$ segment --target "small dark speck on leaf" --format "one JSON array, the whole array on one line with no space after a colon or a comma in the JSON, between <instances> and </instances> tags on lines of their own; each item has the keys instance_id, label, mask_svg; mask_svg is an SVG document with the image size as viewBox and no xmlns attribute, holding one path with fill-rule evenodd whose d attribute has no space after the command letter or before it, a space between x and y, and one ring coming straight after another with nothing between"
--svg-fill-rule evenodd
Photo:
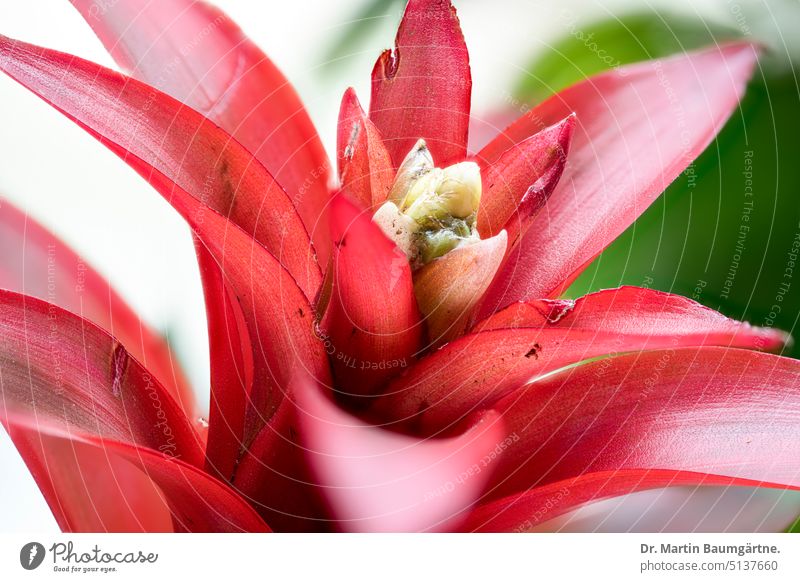
<instances>
[{"instance_id":1,"label":"small dark speck on leaf","mask_svg":"<svg viewBox=\"0 0 800 582\"><path fill-rule=\"evenodd\" d=\"M540 344L536 343L535 343L533 347L525 354L525 358L529 358L534 357L538 360L538 353L541 349L541 348Z\"/></svg>"}]
</instances>

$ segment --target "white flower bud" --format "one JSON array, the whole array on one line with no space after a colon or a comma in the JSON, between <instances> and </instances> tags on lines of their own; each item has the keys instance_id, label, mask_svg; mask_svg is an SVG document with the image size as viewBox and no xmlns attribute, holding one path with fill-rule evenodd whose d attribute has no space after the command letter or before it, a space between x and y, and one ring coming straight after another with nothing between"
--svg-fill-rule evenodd
<instances>
[{"instance_id":1,"label":"white flower bud","mask_svg":"<svg viewBox=\"0 0 800 582\"><path fill-rule=\"evenodd\" d=\"M383 232L390 240L394 241L398 248L406 255L410 262L415 262L418 254L416 244L416 234L419 229L419 225L410 217L400 211L396 205L392 202L385 202L374 214L372 220Z\"/></svg>"},{"instance_id":2,"label":"white flower bud","mask_svg":"<svg viewBox=\"0 0 800 582\"><path fill-rule=\"evenodd\" d=\"M434 168L433 160L424 140L420 138L415 145L409 152L399 167L391 190L388 198L396 203L400 203L404 198L415 182Z\"/></svg>"}]
</instances>

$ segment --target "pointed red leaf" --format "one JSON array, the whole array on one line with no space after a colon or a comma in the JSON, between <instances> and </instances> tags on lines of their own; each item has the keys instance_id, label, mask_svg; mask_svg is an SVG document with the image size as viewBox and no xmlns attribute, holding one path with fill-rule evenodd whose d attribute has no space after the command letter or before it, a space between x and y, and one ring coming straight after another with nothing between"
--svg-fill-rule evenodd
<instances>
[{"instance_id":1,"label":"pointed red leaf","mask_svg":"<svg viewBox=\"0 0 800 582\"><path fill-rule=\"evenodd\" d=\"M254 375L253 349L244 315L235 295L225 281L224 276L213 255L197 241L196 250L205 293L208 328L211 379L206 456L206 467L208 471L224 479L229 479L233 473L244 439L246 410Z\"/></svg>"},{"instance_id":2,"label":"pointed red leaf","mask_svg":"<svg viewBox=\"0 0 800 582\"><path fill-rule=\"evenodd\" d=\"M385 394L376 404L376 410L388 418L412 423L425 432L443 429L475 409L491 407L497 400L522 385L565 366L608 354L705 345L769 349L779 346L787 338L782 332L754 328L745 323L736 322L686 299L664 293L635 288L625 288L590 295L575 302L549 301L511 306L478 326L481 331L462 337L423 359L404 375L391 383Z\"/></svg>"},{"instance_id":3,"label":"pointed red leaf","mask_svg":"<svg viewBox=\"0 0 800 582\"><path fill-rule=\"evenodd\" d=\"M372 73L372 98L370 104L370 118L380 131L395 166L398 166L420 137L425 139L437 166L443 167L465 159L470 110L471 88L471 76L468 53L455 9L449 0L409 0L396 37L394 50L384 51L377 61Z\"/></svg>"},{"instance_id":4,"label":"pointed red leaf","mask_svg":"<svg viewBox=\"0 0 800 582\"><path fill-rule=\"evenodd\" d=\"M354 383L343 385L342 390L354 393L369 393L384 376L398 370L395 365L388 370L378 365L368 370L352 363L357 358L380 363L393 354L410 354L419 346L419 319L412 291L407 259L403 254L401 263L394 261L394 247L370 221L346 200L337 197L332 208L333 232L341 230L346 244L335 246L335 262L332 267L333 283L327 310L321 325L325 348L330 354L341 384L344 378ZM326 517L318 501L318 494L308 474L298 437L297 411L290 395L286 395L273 415L249 445L236 468L233 483L277 531L316 531L327 527ZM377 342L374 335L362 334L361 330L376 327L394 329L394 325L401 331L397 334L384 336ZM393 309L381 310L376 307L393 303ZM355 334L351 332L355 321L360 322ZM385 262L392 258L391 269L386 270ZM400 325L404 317L410 322Z\"/></svg>"},{"instance_id":5,"label":"pointed red leaf","mask_svg":"<svg viewBox=\"0 0 800 582\"><path fill-rule=\"evenodd\" d=\"M174 206L186 203L178 199L187 191L192 199L201 201L200 213L194 220L202 221L206 207L227 217L262 244L288 268L308 297L314 297L321 277L312 255L308 236L288 196L254 157L224 131L198 113L147 85L79 58L0 36L0 69L72 119L131 165L137 160L145 173L158 172L167 177L158 191Z\"/></svg>"},{"instance_id":6,"label":"pointed red leaf","mask_svg":"<svg viewBox=\"0 0 800 582\"><path fill-rule=\"evenodd\" d=\"M309 243L293 207L263 169L243 149L212 124L170 98L138 82L76 58L15 43L0 37L0 66L28 83L123 159L162 193L186 220L218 264L225 281L242 309L252 344L254 371L249 417L250 430L245 430L245 440L254 434L275 409L285 390L284 386L298 365L320 379L328 378L327 358L310 325L312 311L306 294L316 292L321 277L315 263L309 261ZM235 224L214 210L225 199L244 212L248 205L238 206L237 199L249 196L260 196L270 220L248 216L258 233L263 231L267 250ZM139 129L132 133L121 128L117 107L130 114L138 106L149 105L148 114L158 111L171 120L168 136ZM192 196L180 186L185 183L197 190ZM90 109L83 107L83 98L97 105ZM220 312L216 320L223 326L227 316ZM186 160L175 160L184 145ZM222 303L213 303L210 308L221 312ZM242 184L230 182L237 175ZM160 157L166 156L173 162L165 163ZM204 172L194 175L186 169ZM205 175L209 181L197 183Z\"/></svg>"},{"instance_id":7,"label":"pointed red leaf","mask_svg":"<svg viewBox=\"0 0 800 582\"><path fill-rule=\"evenodd\" d=\"M703 345L715 345L756 349L766 351L776 351L785 346L791 339L789 335L777 329L756 327L726 317L720 313L682 296L646 288L626 286L592 293L574 300L551 300L545 299L515 303L481 322L473 328L474 332L496 329L527 328L557 328L575 331L596 331L606 334L638 335L649 339L640 346L644 349L651 346L650 339L673 337L674 346Z\"/></svg>"},{"instance_id":8,"label":"pointed red leaf","mask_svg":"<svg viewBox=\"0 0 800 582\"><path fill-rule=\"evenodd\" d=\"M132 446L114 441L90 439L97 450L114 459L114 463L127 462L156 485L169 506L174 531L183 532L269 532L269 528L250 506L230 488L201 470L178 459L168 458L149 449Z\"/></svg>"},{"instance_id":9,"label":"pointed red leaf","mask_svg":"<svg viewBox=\"0 0 800 582\"><path fill-rule=\"evenodd\" d=\"M132 356L146 365L148 369L175 398L190 417L196 415L196 405L193 391L181 369L178 361L174 359L167 343L141 320L101 275L85 262L67 245L32 219L5 202L0 207L0 248L3 257L0 263L0 287L48 301L88 319L116 337L129 351Z\"/></svg>"},{"instance_id":10,"label":"pointed red leaf","mask_svg":"<svg viewBox=\"0 0 800 582\"><path fill-rule=\"evenodd\" d=\"M142 366L115 340L95 325L52 304L8 291L0 291L0 368L2 397L4 406L2 422L53 437L72 440L101 449L99 453L81 455L81 461L99 469L103 451L111 457L117 455L139 467L159 486L171 508L175 526L191 531L264 530L263 523L247 505L225 486L197 468L204 458L198 437L174 400ZM76 478L73 470L67 476L56 474L70 464L67 459L52 468L61 487L44 490L49 502L71 503L80 500L81 496L58 497L68 492L63 487L65 480ZM45 463L54 450L37 451L29 440L20 453L35 451L34 473L40 484L49 468ZM125 470L125 488L135 484ZM125 522L110 522L108 526L125 527ZM116 467L120 459L108 460L110 468ZM62 514L62 518L82 509L74 508ZM78 527L87 526L87 521L76 521ZM100 484L109 482L101 477Z\"/></svg>"},{"instance_id":11,"label":"pointed red leaf","mask_svg":"<svg viewBox=\"0 0 800 582\"><path fill-rule=\"evenodd\" d=\"M85 317L117 337L134 358L145 363L152 374L179 403L191 420L196 413L194 395L177 362L173 361L167 344L143 323L102 277L55 236L7 203L0 207L0 247L4 253L0 266L0 287L50 300L63 308ZM172 523L161 494L147 477L129 463L92 446L36 432L29 428L7 426L9 433L49 504L62 531L171 531Z\"/></svg>"},{"instance_id":12,"label":"pointed red leaf","mask_svg":"<svg viewBox=\"0 0 800 582\"><path fill-rule=\"evenodd\" d=\"M481 151L478 157L497 161L505 150L573 112L577 112L577 125L565 173L534 227L524 236L487 295L492 308L500 308L514 301L557 295L598 253L627 228L711 141L735 109L756 62L756 50L748 43L732 43L662 60L628 66L593 77L554 96L524 115Z\"/></svg>"},{"instance_id":13,"label":"pointed red leaf","mask_svg":"<svg viewBox=\"0 0 800 582\"><path fill-rule=\"evenodd\" d=\"M728 348L706 347L671 349L614 357L575 367L536 382L509 395L495 405L519 440L502 452L490 497L495 499L530 488L594 472L639 469L663 469L699 472L800 487L800 462L796 449L800 436L800 361L768 354Z\"/></svg>"},{"instance_id":14,"label":"pointed red leaf","mask_svg":"<svg viewBox=\"0 0 800 582\"><path fill-rule=\"evenodd\" d=\"M799 489L778 484L685 471L636 469L588 473L575 478L561 481L538 487L494 501L481 504L471 513L467 522L461 527L461 531L506 532L523 532L577 508L584 504L608 498L656 488L686 486L754 486L784 489Z\"/></svg>"},{"instance_id":15,"label":"pointed red leaf","mask_svg":"<svg viewBox=\"0 0 800 582\"><path fill-rule=\"evenodd\" d=\"M305 452L299 440L296 403L293 392L288 391L276 411L255 437L242 455L232 481L234 487L277 532L319 532L330 531L329 522L304 458Z\"/></svg>"},{"instance_id":16,"label":"pointed red leaf","mask_svg":"<svg viewBox=\"0 0 800 582\"><path fill-rule=\"evenodd\" d=\"M487 238L510 226L511 222L520 222L535 214L544 204L558 182L564 167L576 119L572 115L532 136L507 150L496 160L482 167L483 181L483 193L478 214L477 226L482 238ZM511 239L511 247L517 241L515 237Z\"/></svg>"},{"instance_id":17,"label":"pointed red leaf","mask_svg":"<svg viewBox=\"0 0 800 582\"><path fill-rule=\"evenodd\" d=\"M270 532L269 528L248 503L228 486L212 477L205 472L178 459L169 459L148 449L141 449L120 443L101 441L98 446L107 448L111 453L116 453L147 474L163 493L170 506L175 530L185 532Z\"/></svg>"},{"instance_id":18,"label":"pointed red leaf","mask_svg":"<svg viewBox=\"0 0 800 582\"><path fill-rule=\"evenodd\" d=\"M346 387L357 395L373 395L391 377L410 365L414 354L421 348L422 330L408 258L383 233L372 221L370 211L362 211L340 196L334 199L331 210L331 233L334 238L332 273L333 279L331 295L321 326L338 385Z\"/></svg>"},{"instance_id":19,"label":"pointed red leaf","mask_svg":"<svg viewBox=\"0 0 800 582\"><path fill-rule=\"evenodd\" d=\"M390 432L360 420L341 410L321 393L316 385L307 382L296 389L300 438L307 448L307 458L338 529L348 531L436 531L450 528L478 498L492 470L493 451L505 437L505 432L493 413L488 413L476 420L466 432L453 438L423 440Z\"/></svg>"},{"instance_id":20,"label":"pointed red leaf","mask_svg":"<svg viewBox=\"0 0 800 582\"><path fill-rule=\"evenodd\" d=\"M192 188L191 193L212 208L227 214L235 222L250 232L287 265L307 296L313 297L320 280L319 269L308 261L308 239L286 196L257 162L226 134L201 117L146 86L85 63L78 63L93 73L92 82L99 82L108 93L118 92L116 99L124 98L131 111L123 109L122 114L136 112L136 106L141 100L148 117L165 121L167 134L154 144L137 144L135 138L119 139L101 119L81 117L81 110L59 101L53 103L106 140L117 138L118 144L111 148L130 160L125 149L142 156L151 148L161 153L165 142L170 155L188 157L205 166L196 177L191 171L185 181L177 180L177 185ZM136 27L118 30L132 4L122 1L98 15L94 7L83 5L84 12L101 18L95 23L104 42L115 45L111 52L129 69L140 63L139 75L156 83L165 83L173 94L184 99L227 127L235 126L234 131L252 146L252 138L264 139L259 133L268 129L263 123L277 122L278 118L257 120L258 114L285 113L279 103L275 110L261 109L253 115L248 100L265 98L258 90L261 82L282 84L272 64L265 60L231 87L218 88L220 70L230 65L229 57L252 56L254 47L244 40L239 30L222 15L198 5L192 5L189 10L172 14L175 4L137 14L146 30L157 35L157 47L152 47L136 35ZM258 346L243 346L244 354L233 353L228 348L249 343L246 330L239 324L238 331L242 338L233 337L230 316L240 308L230 303L231 299L217 282L206 281L207 310L212 340L212 398L208 463L221 475L229 477L244 434L242 404L250 386L241 384L241 374L229 374L231 364L239 357L252 360L253 356L247 353ZM226 33L202 47L204 58L211 58L200 67L218 67L213 70L188 70L184 67L200 61L180 62L175 78L153 77L163 64L164 51L173 50L169 35L184 35L198 25L204 32L203 18L216 14L210 33ZM258 414L269 416L273 400L280 399L280 390L275 390L270 365L280 368L272 354L258 356L259 388L253 395L253 409L263 408ZM283 161L302 148L291 146L291 141L301 136L305 113L300 110L300 126L270 134L269 146L284 140L284 147L292 147L292 153L279 158ZM184 191L168 181L150 181L161 184L161 192L186 216L186 208L194 205L194 200L175 200ZM160 30L147 27L170 13L180 20L166 35ZM324 184L325 165L303 176L304 190L313 195L317 183L310 182L311 173ZM209 277L216 278L214 262L221 261L218 254L214 261L204 256L200 250L201 268ZM207 210L200 204L188 220L202 225ZM198 103L194 98L210 98L225 89L224 100L211 104ZM244 269L239 269L238 296L243 298L242 288L251 284L245 279ZM214 232L224 237L228 228L223 223L221 227L200 229L206 234ZM295 95L289 85L279 89L276 100ZM201 83L187 84L185 73L201 77ZM216 51L234 49L221 60L214 56ZM153 167L173 178L168 168L157 164ZM315 132L307 147L313 150L317 141ZM309 307L304 303L294 307L309 314ZM258 316L251 316L251 325L259 328ZM258 106L275 104L270 96ZM118 33L124 36L119 47L114 39ZM291 296L294 283L283 284ZM283 363L284 369L295 361L293 357ZM182 172L185 159L180 159L177 166ZM58 55L48 54L58 65ZM153 52L145 56L139 54L152 48ZM145 166L145 178L152 171ZM131 149L130 140L140 149ZM253 381L250 373L243 380ZM251 422L257 425L261 422L254 418ZM246 121L240 119L242 115L249 116ZM201 94L192 93L198 87ZM213 111L203 109L212 105ZM301 257L304 246L306 257ZM187 98L187 91L194 96ZM226 44L235 41L235 46Z\"/></svg>"},{"instance_id":21,"label":"pointed red leaf","mask_svg":"<svg viewBox=\"0 0 800 582\"><path fill-rule=\"evenodd\" d=\"M125 460L103 449L78 441L53 436L20 426L6 425L8 432L31 473L63 532L169 532L174 530L169 508L161 492L143 472Z\"/></svg>"},{"instance_id":22,"label":"pointed red leaf","mask_svg":"<svg viewBox=\"0 0 800 582\"><path fill-rule=\"evenodd\" d=\"M220 272L227 291L222 301L209 305L216 312L214 320L220 327L231 323L231 315L239 328L239 337L230 335L227 327L224 337L218 339L222 344L222 359L229 355L238 363L234 364L237 370L243 370L249 386L236 386L236 380L229 379L223 388L231 388L233 392L215 391L214 397L225 401L217 404L221 430L208 438L218 434L229 443L232 435L238 439L238 424L241 417L236 408L241 401L241 388L248 389L241 448L234 453L241 456L280 407L290 381L299 373L306 373L324 383L331 383L327 355L313 328L314 312L305 295L285 268L265 249L240 229L212 210L204 207L200 202L175 188L176 198L182 203L174 205L203 243ZM164 188L169 180L155 170L146 177L156 189ZM235 304L239 307L246 326L246 335L239 321ZM129 162L136 171L143 173L143 169L134 159ZM209 442L208 450L225 447ZM242 355L235 353L240 343ZM226 460L219 468L229 467ZM225 451L225 459L230 457L230 451ZM203 261L207 267L214 267L207 261ZM252 378L249 370L252 359ZM208 292L215 293L213 286Z\"/></svg>"},{"instance_id":23,"label":"pointed red leaf","mask_svg":"<svg viewBox=\"0 0 800 582\"><path fill-rule=\"evenodd\" d=\"M174 399L142 365L132 357L119 342L91 322L44 301L0 289L0 370L2 374L2 395L7 419L51 434L78 439L92 437L112 439L154 449L168 455L182 457L192 464L202 463L202 452L198 436Z\"/></svg>"},{"instance_id":24,"label":"pointed red leaf","mask_svg":"<svg viewBox=\"0 0 800 582\"><path fill-rule=\"evenodd\" d=\"M203 243L220 272L228 293L226 300L211 306L218 311L215 321L224 326L233 317L239 327L237 311L225 311L236 302L246 325L247 337L240 331L239 335L230 337L227 348L222 353L241 360L236 370L243 370L245 380L250 380L249 363L252 358L252 385L249 386L243 443L247 445L278 407L292 378L299 372L307 373L323 382L330 382L328 360L323 345L313 329L314 312L306 297L296 282L275 257L240 229L212 210L205 207L198 201L175 188L176 194L173 203ZM146 176L157 190L167 187L168 178L155 171ZM139 163L129 158L128 163L138 172L145 173ZM236 356L236 341L240 342L243 353ZM237 417L235 413L229 420L232 426Z\"/></svg>"},{"instance_id":25,"label":"pointed red leaf","mask_svg":"<svg viewBox=\"0 0 800 582\"><path fill-rule=\"evenodd\" d=\"M221 127L247 148L289 194L324 261L328 250L327 224L323 216L328 200L329 162L315 128L294 88L278 69L226 14L207 3L188 0L121 0L99 3L94 0L71 0L123 70L192 107ZM265 210L258 199L239 201L249 207L245 211L254 215Z\"/></svg>"},{"instance_id":26,"label":"pointed red leaf","mask_svg":"<svg viewBox=\"0 0 800 582\"><path fill-rule=\"evenodd\" d=\"M385 146L377 129L364 112L353 89L349 87L343 97L340 109L337 136L337 156L339 167L339 176L342 189L350 198L359 202L363 208L375 209L387 200L394 178L394 169Z\"/></svg>"}]
</instances>

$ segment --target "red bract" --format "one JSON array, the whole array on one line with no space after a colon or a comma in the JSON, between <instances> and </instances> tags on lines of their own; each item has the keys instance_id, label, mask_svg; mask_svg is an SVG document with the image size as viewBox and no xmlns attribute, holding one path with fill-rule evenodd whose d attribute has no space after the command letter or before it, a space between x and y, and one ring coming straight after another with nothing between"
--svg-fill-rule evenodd
<instances>
[{"instance_id":1,"label":"red bract","mask_svg":"<svg viewBox=\"0 0 800 582\"><path fill-rule=\"evenodd\" d=\"M99 276L53 236L8 206L0 207L0 329L0 376L5 424L64 531L523 530L592 500L670 485L748 485L800 489L800 363L761 352L781 349L788 335L735 322L686 298L640 288L609 289L571 302L556 297L707 146L739 103L758 56L750 43L733 43L611 71L577 84L532 109L479 151L468 155L471 81L467 49L450 2L410 0L393 49L382 54L373 71L369 115L350 89L344 94L337 131L338 187L331 189L327 159L311 121L287 80L224 14L201 2L121 0L98 9L89 0L72 0L128 76L67 55L0 36L0 68L85 129L141 175L184 217L194 233L207 308L211 354L211 397L207 429L183 375L160 337L149 331ZM48 268L51 248L60 254L54 271ZM78 275L84 283L80 297L73 292Z\"/></svg>"}]
</instances>

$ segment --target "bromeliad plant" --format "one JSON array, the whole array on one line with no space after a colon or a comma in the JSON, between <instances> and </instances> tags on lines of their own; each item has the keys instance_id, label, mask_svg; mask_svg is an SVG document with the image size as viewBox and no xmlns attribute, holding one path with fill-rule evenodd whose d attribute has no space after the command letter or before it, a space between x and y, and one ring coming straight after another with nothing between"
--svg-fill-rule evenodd
<instances>
[{"instance_id":1,"label":"bromeliad plant","mask_svg":"<svg viewBox=\"0 0 800 582\"><path fill-rule=\"evenodd\" d=\"M588 502L644 489L689 484L800 488L800 363L762 352L781 349L788 335L732 321L685 298L643 288L614 288L571 301L557 299L576 275L637 217L707 145L736 108L758 56L753 46L739 42L615 70L586 80L537 105L481 148L468 147L468 133L487 133L470 115L471 78L468 55L454 8L443 0L410 0L393 48L374 65L369 113L363 111L353 90L346 91L339 115L336 182L312 122L286 79L225 15L207 4L185 0L72 1L129 77L69 55L0 37L0 68L85 129L145 178L185 219L193 231L206 298L211 356L211 396L207 423L201 420L192 392L162 340L146 328L100 277L54 237L8 206L1 209L0 378L4 423L63 529L68 531L465 530L524 530Z\"/></svg>"}]
</instances>

